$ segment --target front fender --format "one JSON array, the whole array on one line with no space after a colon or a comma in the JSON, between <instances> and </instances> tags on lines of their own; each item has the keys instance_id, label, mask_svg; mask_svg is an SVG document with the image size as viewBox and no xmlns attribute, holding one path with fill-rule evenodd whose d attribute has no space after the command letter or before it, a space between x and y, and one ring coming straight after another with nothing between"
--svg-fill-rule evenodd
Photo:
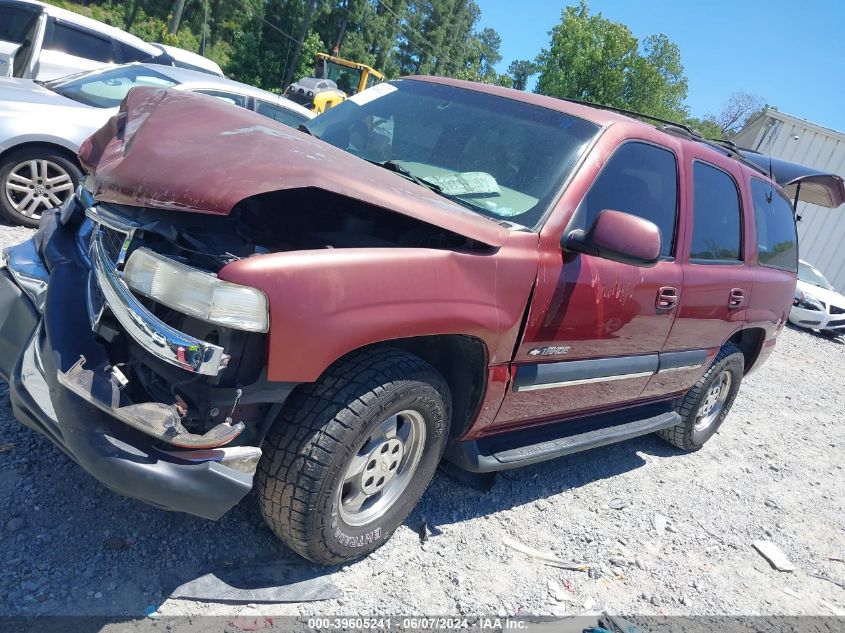
<instances>
[{"instance_id":1,"label":"front fender","mask_svg":"<svg viewBox=\"0 0 845 633\"><path fill-rule=\"evenodd\" d=\"M537 269L537 235L514 232L503 247L482 252L467 252L414 248L376 248L330 249L281 253L252 257L229 264L220 271L219 278L261 289L270 298L270 327L268 341L268 379L276 381L313 382L337 359L354 350L373 343L419 336L451 334L471 335L483 341L488 350L490 365L510 361Z\"/></svg>"}]
</instances>

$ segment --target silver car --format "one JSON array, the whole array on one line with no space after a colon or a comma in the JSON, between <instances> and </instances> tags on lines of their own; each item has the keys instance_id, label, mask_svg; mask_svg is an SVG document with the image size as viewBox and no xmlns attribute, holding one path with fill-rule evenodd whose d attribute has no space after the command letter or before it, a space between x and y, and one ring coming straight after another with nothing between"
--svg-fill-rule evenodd
<instances>
[{"instance_id":1,"label":"silver car","mask_svg":"<svg viewBox=\"0 0 845 633\"><path fill-rule=\"evenodd\" d=\"M72 194L81 177L81 170L76 155L81 143L112 116L130 89L137 86L163 87L202 93L251 110L294 128L314 117L312 112L278 95L220 77L181 68L136 63L74 75L49 82L36 82L24 79L0 78L0 217L10 222L35 227L43 211L60 205Z\"/></svg>"}]
</instances>

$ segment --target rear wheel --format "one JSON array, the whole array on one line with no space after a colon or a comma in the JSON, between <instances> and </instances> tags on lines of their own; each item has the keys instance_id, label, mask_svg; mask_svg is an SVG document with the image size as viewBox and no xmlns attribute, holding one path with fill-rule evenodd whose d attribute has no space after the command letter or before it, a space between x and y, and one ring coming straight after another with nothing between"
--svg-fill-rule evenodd
<instances>
[{"instance_id":1,"label":"rear wheel","mask_svg":"<svg viewBox=\"0 0 845 633\"><path fill-rule=\"evenodd\" d=\"M36 228L44 211L61 206L74 192L81 179L81 172L73 162L52 148L46 147L29 147L8 152L0 161L0 216L13 223Z\"/></svg>"},{"instance_id":2,"label":"rear wheel","mask_svg":"<svg viewBox=\"0 0 845 633\"><path fill-rule=\"evenodd\" d=\"M744 372L744 355L734 344L727 344L720 350L709 369L687 393L676 410L682 417L682 424L658 431L658 435L672 445L685 450L696 450L702 447L707 440L715 434L729 412L738 391Z\"/></svg>"},{"instance_id":3,"label":"rear wheel","mask_svg":"<svg viewBox=\"0 0 845 633\"><path fill-rule=\"evenodd\" d=\"M269 526L283 542L305 558L321 564L335 564L366 555L384 543L409 514L428 485L436 469L448 437L451 398L447 384L440 374L424 360L398 349L381 349L356 353L329 369L317 382L296 390L267 436L257 474L260 508Z\"/></svg>"}]
</instances>

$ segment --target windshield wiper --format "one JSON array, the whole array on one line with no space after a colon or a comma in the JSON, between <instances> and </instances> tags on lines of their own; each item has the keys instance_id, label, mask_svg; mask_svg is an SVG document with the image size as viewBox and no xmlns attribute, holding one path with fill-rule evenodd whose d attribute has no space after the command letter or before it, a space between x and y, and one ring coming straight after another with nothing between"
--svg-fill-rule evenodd
<instances>
[{"instance_id":1,"label":"windshield wiper","mask_svg":"<svg viewBox=\"0 0 845 633\"><path fill-rule=\"evenodd\" d=\"M483 217L495 223L496 220L485 215L478 206L473 204L457 195L451 194L444 192L440 186L434 183L427 181L416 176L406 168L391 160L383 161L376 161L360 157L364 160L370 163L381 167L398 174L417 184L430 190L442 197L447 199L475 213L479 213Z\"/></svg>"},{"instance_id":2,"label":"windshield wiper","mask_svg":"<svg viewBox=\"0 0 845 633\"><path fill-rule=\"evenodd\" d=\"M366 161L398 174L419 185L432 190L438 193L442 193L441 189L438 185L423 180L413 174L410 170L391 160L383 161L376 161L368 159L364 159Z\"/></svg>"},{"instance_id":3,"label":"windshield wiper","mask_svg":"<svg viewBox=\"0 0 845 633\"><path fill-rule=\"evenodd\" d=\"M458 196L444 192L440 186L432 182L427 181L416 176L408 169L395 162L390 160L384 161L376 161L364 158L367 162L379 166L402 176L418 185L426 188L445 198L473 211L477 212L479 208Z\"/></svg>"}]
</instances>

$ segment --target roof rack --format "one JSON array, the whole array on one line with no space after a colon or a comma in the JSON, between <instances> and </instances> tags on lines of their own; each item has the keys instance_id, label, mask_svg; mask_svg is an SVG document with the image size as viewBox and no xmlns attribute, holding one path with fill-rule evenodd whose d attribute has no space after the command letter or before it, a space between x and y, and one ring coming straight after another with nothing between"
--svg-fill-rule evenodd
<instances>
[{"instance_id":1,"label":"roof rack","mask_svg":"<svg viewBox=\"0 0 845 633\"><path fill-rule=\"evenodd\" d=\"M681 123L631 110L577 99L563 98L562 100L578 104L614 112L662 124L657 129L670 134L702 143L743 164L769 177L770 174L753 162L745 158L740 152L741 148L731 141L726 139L720 139L706 138L689 126Z\"/></svg>"}]
</instances>

